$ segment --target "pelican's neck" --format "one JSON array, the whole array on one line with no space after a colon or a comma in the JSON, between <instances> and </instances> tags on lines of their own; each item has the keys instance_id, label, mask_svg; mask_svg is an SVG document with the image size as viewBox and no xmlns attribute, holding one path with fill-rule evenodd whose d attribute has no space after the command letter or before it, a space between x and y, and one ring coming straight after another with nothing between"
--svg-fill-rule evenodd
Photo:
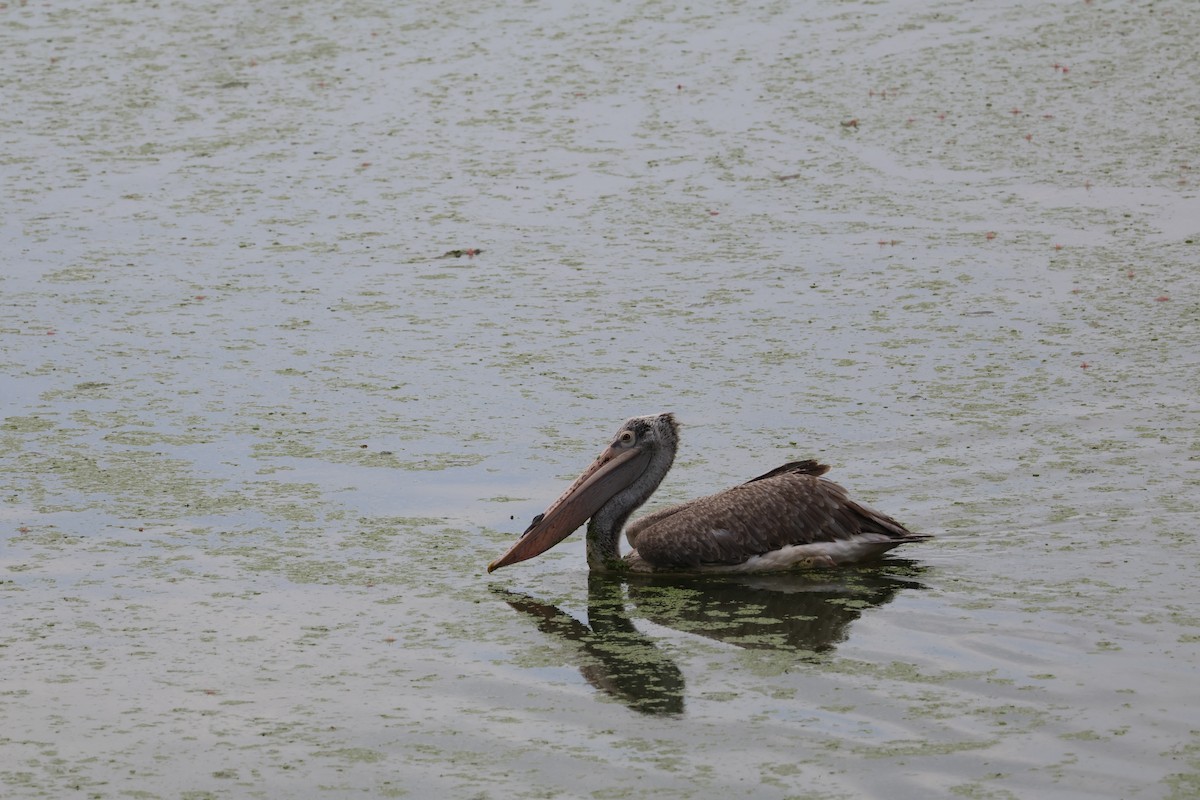
<instances>
[{"instance_id":1,"label":"pelican's neck","mask_svg":"<svg viewBox=\"0 0 1200 800\"><path fill-rule=\"evenodd\" d=\"M586 541L587 559L590 570L610 572L623 570L627 567L621 557L619 542L624 526L634 511L645 503L657 488L671 467L675 456L676 444L673 438L668 438L656 447L646 468L640 476L624 489L616 494L591 517L587 528Z\"/></svg>"},{"instance_id":2,"label":"pelican's neck","mask_svg":"<svg viewBox=\"0 0 1200 800\"><path fill-rule=\"evenodd\" d=\"M589 521L586 534L586 548L587 560L590 570L600 572L612 572L624 569L624 563L621 558L619 540L625 523L637 506L630 506L617 514L613 513L615 503L611 502L598 511Z\"/></svg>"}]
</instances>

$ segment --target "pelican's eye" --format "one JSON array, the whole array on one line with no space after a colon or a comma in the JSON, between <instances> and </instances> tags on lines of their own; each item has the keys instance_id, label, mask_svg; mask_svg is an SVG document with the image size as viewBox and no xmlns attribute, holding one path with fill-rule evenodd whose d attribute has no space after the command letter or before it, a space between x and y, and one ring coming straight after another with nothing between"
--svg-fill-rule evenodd
<instances>
[{"instance_id":1,"label":"pelican's eye","mask_svg":"<svg viewBox=\"0 0 1200 800\"><path fill-rule=\"evenodd\" d=\"M626 430L621 432L620 436L618 438L618 443L624 446L629 446L635 443L636 437L634 433L630 430Z\"/></svg>"}]
</instances>

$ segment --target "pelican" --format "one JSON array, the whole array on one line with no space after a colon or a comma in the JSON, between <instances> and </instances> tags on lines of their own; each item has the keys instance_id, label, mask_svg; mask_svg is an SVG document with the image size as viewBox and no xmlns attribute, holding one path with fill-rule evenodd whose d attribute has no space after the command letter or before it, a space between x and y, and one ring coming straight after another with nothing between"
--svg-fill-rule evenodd
<instances>
[{"instance_id":1,"label":"pelican","mask_svg":"<svg viewBox=\"0 0 1200 800\"><path fill-rule=\"evenodd\" d=\"M630 524L624 532L632 550L621 557L618 537L632 513L649 499L673 464L678 444L678 424L671 412L627 419L606 449L543 514L539 514L509 550L488 565L488 572L538 556L563 540L590 518L585 542L590 570L611 572L736 573L776 572L799 567L832 567L870 560L897 546L930 538L928 534L914 533L890 517L851 500L843 487L822 477L829 467L812 460L791 462L725 491L648 514Z\"/></svg>"}]
</instances>

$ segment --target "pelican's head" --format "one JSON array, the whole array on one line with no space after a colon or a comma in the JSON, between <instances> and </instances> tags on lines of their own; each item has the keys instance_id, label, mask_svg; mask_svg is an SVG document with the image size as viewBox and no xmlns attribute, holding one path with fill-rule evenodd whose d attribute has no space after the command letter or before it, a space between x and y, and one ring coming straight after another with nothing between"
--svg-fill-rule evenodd
<instances>
[{"instance_id":1,"label":"pelican's head","mask_svg":"<svg viewBox=\"0 0 1200 800\"><path fill-rule=\"evenodd\" d=\"M621 425L611 442L597 458L545 512L537 516L518 540L501 556L489 564L487 572L535 557L562 541L591 517L611 502L627 514L646 500L658 485L673 461L678 441L678 424L673 414L667 413L630 418Z\"/></svg>"}]
</instances>

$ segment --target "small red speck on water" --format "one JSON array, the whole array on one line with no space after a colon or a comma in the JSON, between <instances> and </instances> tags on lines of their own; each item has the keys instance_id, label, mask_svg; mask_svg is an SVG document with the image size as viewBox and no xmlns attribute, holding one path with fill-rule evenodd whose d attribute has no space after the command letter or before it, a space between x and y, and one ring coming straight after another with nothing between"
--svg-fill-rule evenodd
<instances>
[{"instance_id":1,"label":"small red speck on water","mask_svg":"<svg viewBox=\"0 0 1200 800\"><path fill-rule=\"evenodd\" d=\"M1054 248L1057 252L1058 251L1062 250L1064 246L1060 243L1056 243L1054 244Z\"/></svg>"},{"instance_id":2,"label":"small red speck on water","mask_svg":"<svg viewBox=\"0 0 1200 800\"><path fill-rule=\"evenodd\" d=\"M370 167L372 164L372 162L366 161L360 163L360 168L364 169Z\"/></svg>"},{"instance_id":3,"label":"small red speck on water","mask_svg":"<svg viewBox=\"0 0 1200 800\"><path fill-rule=\"evenodd\" d=\"M24 534L25 534L30 532L30 528L29 528L25 526L22 526L18 528L18 532Z\"/></svg>"},{"instance_id":4,"label":"small red speck on water","mask_svg":"<svg viewBox=\"0 0 1200 800\"><path fill-rule=\"evenodd\" d=\"M393 643L397 641L397 639L398 638L389 636L390 637L386 637L382 640L386 643Z\"/></svg>"},{"instance_id":5,"label":"small red speck on water","mask_svg":"<svg viewBox=\"0 0 1200 800\"><path fill-rule=\"evenodd\" d=\"M683 89L683 85L678 83L676 87L677 91L682 91Z\"/></svg>"},{"instance_id":6,"label":"small red speck on water","mask_svg":"<svg viewBox=\"0 0 1200 800\"><path fill-rule=\"evenodd\" d=\"M1126 274L1127 278L1131 279L1135 277L1135 274L1133 270L1128 270Z\"/></svg>"},{"instance_id":7,"label":"small red speck on water","mask_svg":"<svg viewBox=\"0 0 1200 800\"><path fill-rule=\"evenodd\" d=\"M1083 369L1087 369L1091 366L1090 365L1089 363L1085 361L1086 362L1081 362L1080 367Z\"/></svg>"},{"instance_id":8,"label":"small red speck on water","mask_svg":"<svg viewBox=\"0 0 1200 800\"><path fill-rule=\"evenodd\" d=\"M1022 114L1022 110L1016 107L1013 107L1010 111L1011 114L1015 116Z\"/></svg>"},{"instance_id":9,"label":"small red speck on water","mask_svg":"<svg viewBox=\"0 0 1200 800\"><path fill-rule=\"evenodd\" d=\"M1054 119L1054 115L1052 114L1043 114L1042 117L1043 119L1048 120Z\"/></svg>"},{"instance_id":10,"label":"small red speck on water","mask_svg":"<svg viewBox=\"0 0 1200 800\"><path fill-rule=\"evenodd\" d=\"M720 212L710 209L706 212L711 216L715 216L719 215Z\"/></svg>"},{"instance_id":11,"label":"small red speck on water","mask_svg":"<svg viewBox=\"0 0 1200 800\"><path fill-rule=\"evenodd\" d=\"M205 300L207 296L202 294L200 295L195 295L193 299L199 301Z\"/></svg>"},{"instance_id":12,"label":"small red speck on water","mask_svg":"<svg viewBox=\"0 0 1200 800\"><path fill-rule=\"evenodd\" d=\"M1083 183L1085 190L1089 190L1091 189L1093 185L1090 180L1085 180L1084 185Z\"/></svg>"},{"instance_id":13,"label":"small red speck on water","mask_svg":"<svg viewBox=\"0 0 1200 800\"><path fill-rule=\"evenodd\" d=\"M1062 74L1066 75L1069 71L1069 69L1067 66L1063 66L1061 69Z\"/></svg>"},{"instance_id":14,"label":"small red speck on water","mask_svg":"<svg viewBox=\"0 0 1200 800\"><path fill-rule=\"evenodd\" d=\"M990 241L996 238L997 233L993 231L990 231L985 234L985 238Z\"/></svg>"},{"instance_id":15,"label":"small red speck on water","mask_svg":"<svg viewBox=\"0 0 1200 800\"><path fill-rule=\"evenodd\" d=\"M1032 134L1026 134L1024 138L1025 138L1026 141L1031 142L1033 137L1032 138Z\"/></svg>"},{"instance_id":16,"label":"small red speck on water","mask_svg":"<svg viewBox=\"0 0 1200 800\"><path fill-rule=\"evenodd\" d=\"M250 59L246 64L250 67L256 67L258 62L254 59Z\"/></svg>"},{"instance_id":17,"label":"small red speck on water","mask_svg":"<svg viewBox=\"0 0 1200 800\"><path fill-rule=\"evenodd\" d=\"M915 122L914 118L910 117L908 119L907 117L905 124L910 126Z\"/></svg>"},{"instance_id":18,"label":"small red speck on water","mask_svg":"<svg viewBox=\"0 0 1200 800\"><path fill-rule=\"evenodd\" d=\"M1167 296L1163 295L1155 298L1155 302L1167 302L1171 299Z\"/></svg>"},{"instance_id":19,"label":"small red speck on water","mask_svg":"<svg viewBox=\"0 0 1200 800\"><path fill-rule=\"evenodd\" d=\"M213 689L204 689L203 692L207 695L215 695L218 693L217 690Z\"/></svg>"},{"instance_id":20,"label":"small red speck on water","mask_svg":"<svg viewBox=\"0 0 1200 800\"><path fill-rule=\"evenodd\" d=\"M57 332L54 330L48 330L45 335L51 336L55 336Z\"/></svg>"},{"instance_id":21,"label":"small red speck on water","mask_svg":"<svg viewBox=\"0 0 1200 800\"><path fill-rule=\"evenodd\" d=\"M946 117L946 113L940 113L936 115L938 120L942 121L945 121Z\"/></svg>"}]
</instances>

